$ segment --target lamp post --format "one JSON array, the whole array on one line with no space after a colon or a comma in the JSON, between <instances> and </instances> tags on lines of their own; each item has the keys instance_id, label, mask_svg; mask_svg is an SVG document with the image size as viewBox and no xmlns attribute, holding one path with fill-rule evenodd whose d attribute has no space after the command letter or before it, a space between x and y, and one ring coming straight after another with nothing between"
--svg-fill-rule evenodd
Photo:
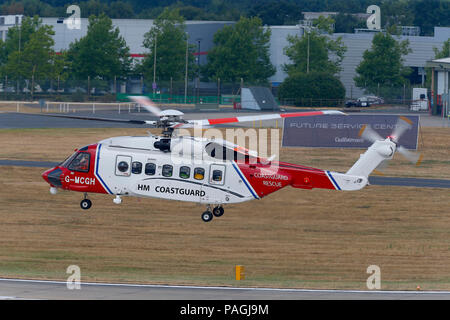
<instances>
[{"instance_id":1,"label":"lamp post","mask_svg":"<svg viewBox=\"0 0 450 320\"><path fill-rule=\"evenodd\" d=\"M197 38L199 39L196 39L198 44L197 53L197 73L196 88L197 104L199 101L199 84L200 66L200 46L202 38Z\"/></svg>"},{"instance_id":2,"label":"lamp post","mask_svg":"<svg viewBox=\"0 0 450 320\"><path fill-rule=\"evenodd\" d=\"M308 75L309 71L310 54L310 31L309 27L304 28L305 32L306 30L307 36L307 68L306 72Z\"/></svg>"},{"instance_id":3,"label":"lamp post","mask_svg":"<svg viewBox=\"0 0 450 320\"><path fill-rule=\"evenodd\" d=\"M157 45L157 34L155 34L155 40L154 51L154 55L153 78L152 89L153 87L153 97L152 97L153 99L155 95L156 85L156 63Z\"/></svg>"},{"instance_id":4,"label":"lamp post","mask_svg":"<svg viewBox=\"0 0 450 320\"><path fill-rule=\"evenodd\" d=\"M185 80L184 97L184 102L186 105L187 101L187 90L188 72L188 34L186 31L186 45L185 62Z\"/></svg>"}]
</instances>

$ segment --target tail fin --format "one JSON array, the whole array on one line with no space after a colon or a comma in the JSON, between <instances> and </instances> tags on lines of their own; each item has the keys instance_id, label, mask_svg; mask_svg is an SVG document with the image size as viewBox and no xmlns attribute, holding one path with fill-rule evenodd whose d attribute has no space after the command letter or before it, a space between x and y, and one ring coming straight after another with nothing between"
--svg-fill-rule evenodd
<instances>
[{"instance_id":1,"label":"tail fin","mask_svg":"<svg viewBox=\"0 0 450 320\"><path fill-rule=\"evenodd\" d=\"M384 162L388 160L391 160L396 150L396 144L389 139L384 140L378 140L373 143L364 154L362 154L357 162L347 171L347 175L361 176L368 177L373 170L374 170Z\"/></svg>"}]
</instances>

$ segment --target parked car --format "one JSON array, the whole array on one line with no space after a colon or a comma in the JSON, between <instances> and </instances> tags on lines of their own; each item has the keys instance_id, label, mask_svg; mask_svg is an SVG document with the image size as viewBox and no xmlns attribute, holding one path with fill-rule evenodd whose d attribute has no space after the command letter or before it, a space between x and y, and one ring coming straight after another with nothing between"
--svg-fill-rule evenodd
<instances>
[{"instance_id":1,"label":"parked car","mask_svg":"<svg viewBox=\"0 0 450 320\"><path fill-rule=\"evenodd\" d=\"M345 102L345 106L348 107L356 107L357 105L357 100L351 99L350 100L346 100Z\"/></svg>"},{"instance_id":2,"label":"parked car","mask_svg":"<svg viewBox=\"0 0 450 320\"><path fill-rule=\"evenodd\" d=\"M357 102L358 106L363 107L368 107L371 105L375 105L382 104L384 103L384 99L380 97L374 96L363 96L359 98L358 97Z\"/></svg>"},{"instance_id":3,"label":"parked car","mask_svg":"<svg viewBox=\"0 0 450 320\"><path fill-rule=\"evenodd\" d=\"M364 96L357 99L357 106L360 107L369 107L370 105L369 101L367 97Z\"/></svg>"}]
</instances>

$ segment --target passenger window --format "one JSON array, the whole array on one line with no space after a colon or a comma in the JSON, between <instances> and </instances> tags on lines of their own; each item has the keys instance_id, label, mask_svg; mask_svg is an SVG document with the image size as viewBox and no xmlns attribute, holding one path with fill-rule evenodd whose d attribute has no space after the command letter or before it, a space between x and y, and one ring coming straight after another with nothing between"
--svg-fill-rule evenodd
<instances>
[{"instance_id":1,"label":"passenger window","mask_svg":"<svg viewBox=\"0 0 450 320\"><path fill-rule=\"evenodd\" d=\"M147 163L145 166L145 174L148 175L154 175L156 171L156 165L153 163Z\"/></svg>"},{"instance_id":2,"label":"passenger window","mask_svg":"<svg viewBox=\"0 0 450 320\"><path fill-rule=\"evenodd\" d=\"M194 179L198 180L202 180L204 179L205 171L203 168L195 168L194 171Z\"/></svg>"},{"instance_id":3,"label":"passenger window","mask_svg":"<svg viewBox=\"0 0 450 320\"><path fill-rule=\"evenodd\" d=\"M140 162L132 162L132 173L135 174L141 174L142 172L142 163Z\"/></svg>"},{"instance_id":4,"label":"passenger window","mask_svg":"<svg viewBox=\"0 0 450 320\"><path fill-rule=\"evenodd\" d=\"M171 165L163 165L162 174L165 177L171 177L173 173L173 166Z\"/></svg>"},{"instance_id":5,"label":"passenger window","mask_svg":"<svg viewBox=\"0 0 450 320\"><path fill-rule=\"evenodd\" d=\"M184 166L180 167L180 169L179 176L184 179L188 179L190 176L190 167Z\"/></svg>"},{"instance_id":6,"label":"passenger window","mask_svg":"<svg viewBox=\"0 0 450 320\"><path fill-rule=\"evenodd\" d=\"M127 172L129 167L127 162L126 161L123 161L119 162L118 166L118 170L123 173L126 173Z\"/></svg>"},{"instance_id":7,"label":"passenger window","mask_svg":"<svg viewBox=\"0 0 450 320\"><path fill-rule=\"evenodd\" d=\"M71 162L68 168L70 170L84 172L89 172L90 154L85 152L80 152Z\"/></svg>"},{"instance_id":8,"label":"passenger window","mask_svg":"<svg viewBox=\"0 0 450 320\"><path fill-rule=\"evenodd\" d=\"M213 181L218 182L222 181L222 171L220 170L214 170L213 172L212 179Z\"/></svg>"}]
</instances>

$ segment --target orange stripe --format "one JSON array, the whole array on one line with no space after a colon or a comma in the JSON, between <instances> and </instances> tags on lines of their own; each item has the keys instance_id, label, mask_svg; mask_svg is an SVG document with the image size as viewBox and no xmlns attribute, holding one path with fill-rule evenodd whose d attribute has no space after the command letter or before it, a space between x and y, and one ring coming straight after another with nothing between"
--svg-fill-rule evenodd
<instances>
[{"instance_id":1,"label":"orange stripe","mask_svg":"<svg viewBox=\"0 0 450 320\"><path fill-rule=\"evenodd\" d=\"M363 125L358 134L359 137L361 137L366 127L366 125Z\"/></svg>"},{"instance_id":2,"label":"orange stripe","mask_svg":"<svg viewBox=\"0 0 450 320\"><path fill-rule=\"evenodd\" d=\"M398 117L403 120L409 124L412 125L412 121L409 119L403 116Z\"/></svg>"}]
</instances>

